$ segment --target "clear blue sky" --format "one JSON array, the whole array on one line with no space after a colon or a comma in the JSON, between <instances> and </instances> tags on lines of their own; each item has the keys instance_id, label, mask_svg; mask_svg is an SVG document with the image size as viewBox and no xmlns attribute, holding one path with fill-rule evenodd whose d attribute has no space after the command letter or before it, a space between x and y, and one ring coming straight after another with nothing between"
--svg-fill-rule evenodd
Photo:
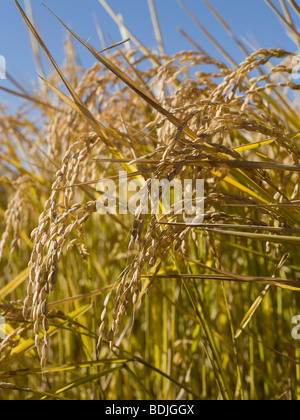
<instances>
[{"instance_id":1,"label":"clear blue sky","mask_svg":"<svg viewBox=\"0 0 300 420\"><path fill-rule=\"evenodd\" d=\"M263 0L211 0L212 4L230 26L233 31L238 38L247 38L253 45L266 48L273 47L283 47L296 53L295 46L290 40L276 17ZM1 0L0 21L0 54L6 58L7 71L20 82L30 86L33 80L37 80L36 71L25 24L13 0ZM46 5L83 38L100 50L101 46L94 24L93 15L96 16L109 44L111 38L117 41L122 40L117 26L103 8L98 0L42 0ZM211 43L182 9L176 0L155 0L167 53L171 54L184 49L194 49L182 35L175 29L179 26L201 46L212 55L221 58L220 54ZM108 0L109 5L117 12L121 13L127 26L139 40L149 47L154 47L156 43L149 12L147 0ZM59 64L63 63L63 41L66 36L66 31L42 4L41 0L31 0L35 17L47 46ZM238 62L243 60L242 54L202 0L182 0L199 20ZM88 67L94 63L94 59L83 48L78 47L82 63ZM16 100L0 91L0 100L10 101L16 105ZM0 80L0 86L11 88L11 83L7 80ZM273 0L274 4L279 8L279 0ZM20 0L20 4L24 7L24 0ZM297 23L297 18L293 16Z\"/></svg>"}]
</instances>

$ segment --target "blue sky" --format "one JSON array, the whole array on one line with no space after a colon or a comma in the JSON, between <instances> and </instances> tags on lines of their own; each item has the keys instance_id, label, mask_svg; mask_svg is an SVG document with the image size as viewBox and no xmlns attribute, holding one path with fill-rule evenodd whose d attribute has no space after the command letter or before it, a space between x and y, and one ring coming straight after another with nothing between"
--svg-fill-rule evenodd
<instances>
[{"instance_id":1,"label":"blue sky","mask_svg":"<svg viewBox=\"0 0 300 420\"><path fill-rule=\"evenodd\" d=\"M212 5L216 8L238 38L246 39L255 47L282 47L296 53L294 43L290 40L274 13L269 8L263 0L211 0ZM13 0L1 0L0 29L0 55L4 56L6 60L7 71L23 85L30 86L33 80L37 80L37 74L30 46L28 34L23 20ZM108 42L122 40L117 26L100 4L98 0L44 0L42 1L78 34L98 49L102 48L94 24L95 15ZM195 48L175 29L179 26L201 46L213 56L221 58L220 54L180 6L176 0L155 0L167 54L172 54L181 50ZM149 12L148 0L108 0L109 5L117 12L122 14L126 25L137 38L148 47L154 47L156 43ZM36 21L41 31L46 44L56 60L59 64L63 64L64 46L63 41L66 36L66 31L42 4L41 0L31 0ZM236 45L213 15L203 0L182 0L190 9L199 20L234 58L238 62L243 61L243 56ZM78 46L79 55L84 66L89 67L94 63L94 59L82 47ZM1 102L8 101L15 105L17 100L0 91ZM0 80L0 86L11 88L10 80ZM279 0L273 0L274 4L279 8ZM20 4L24 7L24 0L20 0Z\"/></svg>"}]
</instances>

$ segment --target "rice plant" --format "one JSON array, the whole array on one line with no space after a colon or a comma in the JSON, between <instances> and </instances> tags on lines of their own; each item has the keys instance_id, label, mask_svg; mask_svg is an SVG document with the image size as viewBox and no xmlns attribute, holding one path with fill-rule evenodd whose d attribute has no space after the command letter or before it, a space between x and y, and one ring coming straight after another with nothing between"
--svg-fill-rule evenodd
<instances>
[{"instance_id":1,"label":"rice plant","mask_svg":"<svg viewBox=\"0 0 300 420\"><path fill-rule=\"evenodd\" d=\"M119 26L124 26L132 41L103 46L101 52L85 41L49 10L49 15L59 20L69 33L65 64L59 67L34 25L32 16L14 0L31 34L38 69L42 52L53 64L53 72L28 94L17 87L9 92L24 99L17 113L1 107L0 139L0 227L0 331L5 332L0 343L0 399L128 400L215 400L292 400L300 398L300 353L295 316L299 315L300 207L299 187L300 159L299 85L295 76L300 38L293 16L299 17L300 11L295 1L281 1L281 11L270 1L265 1L281 20L295 42L295 50L265 49L254 51L236 37L209 1L204 0L246 56L239 65L210 33L206 33L223 54L224 61L211 57L192 39L193 49L168 56L165 52L154 2L148 1L159 48L154 52L139 42L105 0L100 1ZM173 203L167 213L163 211L162 194L158 197L160 212L148 215L141 200L134 214L99 214L97 204L102 193L98 184L104 180L117 181L120 171L138 182L147 193L153 180L204 180L205 208L202 220L189 224ZM75 60L75 40L83 45L96 59L93 68L82 68ZM185 11L204 29L200 20L180 1ZM116 201L120 210L121 200L117 194Z\"/></svg>"}]
</instances>

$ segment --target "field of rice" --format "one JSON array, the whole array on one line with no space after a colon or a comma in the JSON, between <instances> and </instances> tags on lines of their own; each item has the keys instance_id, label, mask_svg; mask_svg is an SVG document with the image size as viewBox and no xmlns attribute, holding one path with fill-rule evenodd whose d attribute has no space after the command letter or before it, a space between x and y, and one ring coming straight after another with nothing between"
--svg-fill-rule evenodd
<instances>
[{"instance_id":1,"label":"field of rice","mask_svg":"<svg viewBox=\"0 0 300 420\"><path fill-rule=\"evenodd\" d=\"M0 400L300 400L300 201L299 184L300 174L299 63L300 34L297 25L300 9L296 1L282 0L277 9L271 1L265 0L294 40L294 52L278 48L254 50L236 37L209 1L205 2L236 42L246 58L237 64L216 39L211 38L224 56L224 61L211 57L193 39L191 49L169 56L165 53L153 0L148 0L158 45L157 53L141 44L130 34L131 41L105 45L100 53L62 22L69 34L64 66L57 63L44 43L31 15L14 0L34 40L37 70L41 53L50 59L54 70L28 93L17 86L10 93L24 99L16 112L0 106ZM186 214L177 212L175 202L164 212L163 193L159 193L159 210L156 214L146 213L141 199L133 214L122 214L117 190L115 214L99 214L98 202L103 192L99 186L103 180L118 181L120 171L149 193L152 180L204 180L204 216L187 223ZM90 69L79 66L75 59L78 40L93 56L96 62ZM109 1L100 1L120 26L120 19L109 6ZM181 1L184 10L201 26L200 22ZM198 205L193 182L191 201Z\"/></svg>"}]
</instances>

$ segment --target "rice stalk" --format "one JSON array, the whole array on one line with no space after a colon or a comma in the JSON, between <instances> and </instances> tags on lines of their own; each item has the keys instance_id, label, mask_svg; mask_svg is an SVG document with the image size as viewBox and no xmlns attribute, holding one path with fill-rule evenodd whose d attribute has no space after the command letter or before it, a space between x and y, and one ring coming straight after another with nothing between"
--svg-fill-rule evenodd
<instances>
[{"instance_id":1,"label":"rice stalk","mask_svg":"<svg viewBox=\"0 0 300 420\"><path fill-rule=\"evenodd\" d=\"M135 46L123 49L124 40L108 47L98 27L103 43L103 52L87 43L58 18L70 35L85 47L97 61L87 70L77 63L75 43L68 38L65 65L58 65L36 28L30 15L14 0L32 36L32 44L40 77L39 89L29 91L16 83L11 93L25 100L16 114L1 108L0 181L0 315L6 319L7 335L0 343L1 398L78 399L188 399L299 399L299 344L291 339L291 321L299 305L299 236L300 226L299 195L299 86L293 76L293 61L298 52L272 48L249 52L214 7L206 0L207 5L246 57L239 65L206 29L206 34L223 55L229 65L209 55L190 38L197 51L183 51L168 57L164 48L153 1L149 2L160 53L151 52L130 34ZM97 215L98 182L105 179L117 182L121 168L129 180L138 179L143 192L150 193L151 180L205 179L205 212L203 222L186 223L184 215L178 214L174 202L164 214L163 192L157 194L159 214L144 214L147 202L140 202L134 215L111 214ZM267 1L298 45L299 40L295 16L299 11L294 1L280 2L283 12ZM42 49L55 69L47 76L42 69L40 53ZM100 2L124 31L129 29L105 1ZM204 29L202 23L184 6L189 15ZM117 193L116 201L119 207L122 199Z\"/></svg>"}]
</instances>

